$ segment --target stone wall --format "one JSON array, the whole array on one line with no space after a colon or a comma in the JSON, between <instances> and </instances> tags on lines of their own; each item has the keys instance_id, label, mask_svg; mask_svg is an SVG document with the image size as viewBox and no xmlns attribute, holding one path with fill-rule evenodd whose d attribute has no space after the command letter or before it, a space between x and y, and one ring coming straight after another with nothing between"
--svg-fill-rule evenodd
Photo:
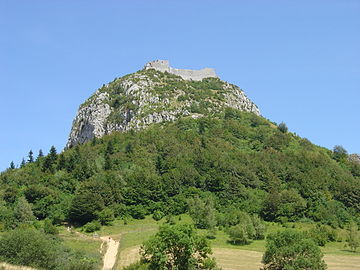
<instances>
[{"instance_id":1,"label":"stone wall","mask_svg":"<svg viewBox=\"0 0 360 270\"><path fill-rule=\"evenodd\" d=\"M192 80L199 81L205 78L212 77L216 78L218 77L216 74L215 70L211 68L206 68L199 70L178 69L170 67L169 62L168 60L155 60L157 61L152 61L147 63L144 68L145 69L154 69L163 72L168 72L179 76L186 80Z\"/></svg>"}]
</instances>

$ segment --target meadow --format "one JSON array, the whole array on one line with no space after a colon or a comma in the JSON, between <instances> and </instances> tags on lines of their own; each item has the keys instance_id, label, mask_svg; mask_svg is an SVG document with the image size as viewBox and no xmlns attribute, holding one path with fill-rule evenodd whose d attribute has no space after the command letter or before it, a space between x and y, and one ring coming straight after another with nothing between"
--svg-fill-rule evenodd
<instances>
[{"instance_id":1,"label":"meadow","mask_svg":"<svg viewBox=\"0 0 360 270\"><path fill-rule=\"evenodd\" d=\"M119 253L114 269L120 270L141 258L139 254L141 244L155 234L160 226L165 223L165 218L157 222L148 215L145 219L139 220L129 220L125 222L122 220L115 220L111 226L104 226L95 234L85 233L75 230L71 233L62 228L60 235L66 245L76 250L83 252L88 256L95 257L98 262L101 261L102 254L100 236L109 236L116 240L120 240ZM260 269L261 265L262 254L265 250L266 240L253 240L249 245L234 245L230 243L228 235L222 231L217 231L215 239L209 240L213 250L213 255L223 270ZM321 248L329 270L352 270L359 269L360 265L360 251L353 252L346 245L346 229L336 229L337 241L328 243ZM268 222L266 224L267 230L266 234L289 228L296 230L307 231L314 227L316 223L287 223L283 225L276 223ZM176 223L192 223L191 218L187 215L180 215L173 218ZM206 235L206 230L198 230L199 234Z\"/></svg>"}]
</instances>

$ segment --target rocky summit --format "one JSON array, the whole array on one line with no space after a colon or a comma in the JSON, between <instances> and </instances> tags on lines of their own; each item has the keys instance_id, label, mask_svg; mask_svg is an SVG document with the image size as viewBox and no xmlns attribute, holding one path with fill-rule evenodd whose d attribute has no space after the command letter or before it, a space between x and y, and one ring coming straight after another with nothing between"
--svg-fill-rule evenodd
<instances>
[{"instance_id":1,"label":"rocky summit","mask_svg":"<svg viewBox=\"0 0 360 270\"><path fill-rule=\"evenodd\" d=\"M139 71L114 80L98 89L92 96L81 105L74 120L66 148L84 143L94 138L98 138L116 131L139 130L152 124L175 120L181 117L187 117L196 118L217 113L228 107L234 108L243 111L251 112L257 115L261 114L258 108L238 86L223 81L217 77L214 69L208 68L197 70L176 69L169 66L169 62L165 60L158 60L147 63L143 69Z\"/></svg>"}]
</instances>

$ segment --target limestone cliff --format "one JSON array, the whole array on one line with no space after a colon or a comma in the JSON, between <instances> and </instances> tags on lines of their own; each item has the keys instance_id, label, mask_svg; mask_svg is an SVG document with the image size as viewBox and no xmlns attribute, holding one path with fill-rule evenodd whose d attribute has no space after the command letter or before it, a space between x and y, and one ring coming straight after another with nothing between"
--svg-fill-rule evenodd
<instances>
[{"instance_id":1,"label":"limestone cliff","mask_svg":"<svg viewBox=\"0 0 360 270\"><path fill-rule=\"evenodd\" d=\"M230 107L244 111L260 114L258 107L249 99L239 87L220 80L213 69L191 70L185 70L170 68L167 61L155 61L147 64L144 69L117 79L97 90L85 103L80 106L78 113L73 123L67 146L71 147L88 141L95 137L100 137L115 131L126 131L132 129L136 130L147 127L151 124L175 120L180 117L191 117L195 118L221 111L226 107Z\"/></svg>"}]
</instances>

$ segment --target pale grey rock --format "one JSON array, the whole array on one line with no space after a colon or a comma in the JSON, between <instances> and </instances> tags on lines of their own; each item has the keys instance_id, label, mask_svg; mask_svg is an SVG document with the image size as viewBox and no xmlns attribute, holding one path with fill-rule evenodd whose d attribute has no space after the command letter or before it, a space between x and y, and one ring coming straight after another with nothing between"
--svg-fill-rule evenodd
<instances>
[{"instance_id":1,"label":"pale grey rock","mask_svg":"<svg viewBox=\"0 0 360 270\"><path fill-rule=\"evenodd\" d=\"M101 137L106 134L106 128L104 124L108 116L111 114L112 110L110 106L102 101L107 100L108 94L106 93L96 93L94 100L87 106L80 108L76 117L73 122L72 128L67 145L67 147L77 144L81 144L85 142L90 140L95 137Z\"/></svg>"},{"instance_id":2,"label":"pale grey rock","mask_svg":"<svg viewBox=\"0 0 360 270\"><path fill-rule=\"evenodd\" d=\"M360 155L358 154L350 154L348 157L349 161L353 162L358 163L360 164Z\"/></svg>"}]
</instances>

